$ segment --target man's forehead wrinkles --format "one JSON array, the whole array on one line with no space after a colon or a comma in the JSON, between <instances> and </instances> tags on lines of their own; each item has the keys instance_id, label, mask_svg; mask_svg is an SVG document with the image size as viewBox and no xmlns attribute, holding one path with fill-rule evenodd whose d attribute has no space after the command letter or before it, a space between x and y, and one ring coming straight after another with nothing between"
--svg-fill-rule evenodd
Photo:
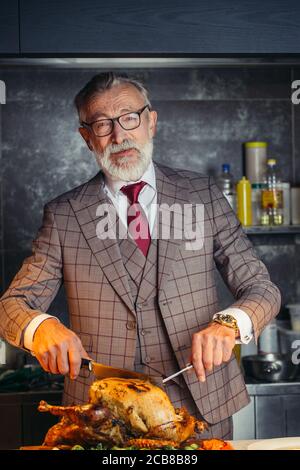
<instances>
[{"instance_id":1,"label":"man's forehead wrinkles","mask_svg":"<svg viewBox=\"0 0 300 470\"><path fill-rule=\"evenodd\" d=\"M124 109L135 110L142 106L143 106L145 100L141 93L135 87L126 85L119 85L103 92L99 94L96 94L90 98L87 108L89 114L102 114L107 117L114 116Z\"/></svg>"},{"instance_id":2,"label":"man's forehead wrinkles","mask_svg":"<svg viewBox=\"0 0 300 470\"><path fill-rule=\"evenodd\" d=\"M127 95L126 97L118 97L110 99L105 99L97 98L91 101L87 109L88 114L90 119L107 118L114 117L124 113L137 110L143 106L144 102L142 101Z\"/></svg>"}]
</instances>

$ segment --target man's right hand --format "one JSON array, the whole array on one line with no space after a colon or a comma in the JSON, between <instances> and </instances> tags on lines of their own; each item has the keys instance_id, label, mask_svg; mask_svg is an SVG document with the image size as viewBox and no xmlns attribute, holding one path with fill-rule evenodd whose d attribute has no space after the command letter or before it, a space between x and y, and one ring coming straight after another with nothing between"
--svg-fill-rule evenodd
<instances>
[{"instance_id":1,"label":"man's right hand","mask_svg":"<svg viewBox=\"0 0 300 470\"><path fill-rule=\"evenodd\" d=\"M74 332L67 328L57 320L53 318L49 318L41 323L35 332L32 345L32 351L45 371L55 374L61 374L65 375L69 373L71 379L75 379L79 375L82 357L89 358L89 356L83 347L79 338Z\"/></svg>"}]
</instances>

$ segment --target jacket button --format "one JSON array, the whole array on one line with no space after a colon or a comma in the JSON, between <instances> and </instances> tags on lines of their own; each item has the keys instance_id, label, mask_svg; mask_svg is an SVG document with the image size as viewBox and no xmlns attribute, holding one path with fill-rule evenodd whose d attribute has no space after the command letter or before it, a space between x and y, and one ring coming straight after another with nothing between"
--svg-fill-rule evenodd
<instances>
[{"instance_id":1,"label":"jacket button","mask_svg":"<svg viewBox=\"0 0 300 470\"><path fill-rule=\"evenodd\" d=\"M126 325L126 326L128 330L132 330L135 329L136 326L136 322L134 321L128 321Z\"/></svg>"},{"instance_id":2,"label":"jacket button","mask_svg":"<svg viewBox=\"0 0 300 470\"><path fill-rule=\"evenodd\" d=\"M145 336L146 333L145 330L141 330L141 335Z\"/></svg>"},{"instance_id":3,"label":"jacket button","mask_svg":"<svg viewBox=\"0 0 300 470\"><path fill-rule=\"evenodd\" d=\"M151 361L151 357L150 356L146 356L145 358L145 362L148 363L152 362Z\"/></svg>"}]
</instances>

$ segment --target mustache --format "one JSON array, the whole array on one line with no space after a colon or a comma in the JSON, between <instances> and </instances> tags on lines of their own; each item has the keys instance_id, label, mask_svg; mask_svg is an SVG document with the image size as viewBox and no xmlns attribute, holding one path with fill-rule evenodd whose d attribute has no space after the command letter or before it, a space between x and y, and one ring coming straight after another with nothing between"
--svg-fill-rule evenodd
<instances>
[{"instance_id":1,"label":"mustache","mask_svg":"<svg viewBox=\"0 0 300 470\"><path fill-rule=\"evenodd\" d=\"M135 149L139 151L140 151L140 147L138 144L131 140L126 140L119 144L111 144L105 149L105 153L107 154L111 154L120 152L120 151L134 148Z\"/></svg>"}]
</instances>

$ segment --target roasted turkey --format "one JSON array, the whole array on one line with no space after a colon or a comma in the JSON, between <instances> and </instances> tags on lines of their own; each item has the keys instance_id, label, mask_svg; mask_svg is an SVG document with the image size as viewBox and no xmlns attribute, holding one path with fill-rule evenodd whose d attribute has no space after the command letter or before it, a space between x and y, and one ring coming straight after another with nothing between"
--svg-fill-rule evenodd
<instances>
[{"instance_id":1,"label":"roasted turkey","mask_svg":"<svg viewBox=\"0 0 300 470\"><path fill-rule=\"evenodd\" d=\"M168 445L179 447L181 443L194 436L196 432L202 432L206 427L205 423L197 420L187 412L185 408L175 409L166 393L162 389L150 382L136 379L107 378L93 382L90 388L88 404L72 406L52 406L43 401L40 402L39 411L47 411L62 418L59 423L50 428L45 438L44 445L53 446L64 444L71 444L92 445L101 442L111 445L133 445L139 447L160 447Z\"/></svg>"}]
</instances>

